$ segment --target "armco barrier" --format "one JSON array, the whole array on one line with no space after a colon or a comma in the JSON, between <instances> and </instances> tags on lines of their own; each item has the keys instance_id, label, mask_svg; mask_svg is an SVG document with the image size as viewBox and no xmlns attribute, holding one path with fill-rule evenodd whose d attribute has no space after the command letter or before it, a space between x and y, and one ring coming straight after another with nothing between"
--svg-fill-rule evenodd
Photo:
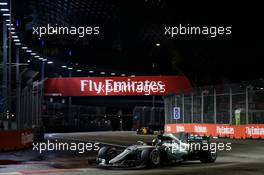
<instances>
[{"instance_id":1,"label":"armco barrier","mask_svg":"<svg viewBox=\"0 0 264 175\"><path fill-rule=\"evenodd\" d=\"M187 132L191 133L195 133L199 135L211 136L220 137L224 137L238 139L252 138L255 139L264 139L264 124L257 124L241 125L235 126L237 125L219 124L166 124L165 127L165 132L168 133Z\"/></svg>"},{"instance_id":2,"label":"armco barrier","mask_svg":"<svg viewBox=\"0 0 264 175\"><path fill-rule=\"evenodd\" d=\"M26 148L32 146L33 138L33 136L32 129L24 129L24 130L6 131L0 131L0 152L3 151L9 151L21 149Z\"/></svg>"}]
</instances>

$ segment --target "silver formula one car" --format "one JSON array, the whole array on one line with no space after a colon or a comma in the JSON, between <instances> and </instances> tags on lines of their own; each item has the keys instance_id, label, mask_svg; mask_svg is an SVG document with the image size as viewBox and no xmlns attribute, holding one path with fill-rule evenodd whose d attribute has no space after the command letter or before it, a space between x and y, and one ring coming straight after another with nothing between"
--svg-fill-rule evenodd
<instances>
[{"instance_id":1,"label":"silver formula one car","mask_svg":"<svg viewBox=\"0 0 264 175\"><path fill-rule=\"evenodd\" d=\"M96 160L99 167L110 168L137 168L154 167L158 167L163 164L171 164L191 160L199 160L203 163L211 163L216 161L217 155L216 148L212 152L212 147L208 146L210 143L210 138L208 137L197 136L185 133L181 133L176 136L172 134L168 134L158 135L156 139L153 140L151 144L147 144L143 142L139 141L137 145L130 146L125 149L119 149L115 147L107 146L102 147L98 152L98 156ZM203 150L204 145L208 145L204 148L210 148L210 150Z\"/></svg>"}]
</instances>

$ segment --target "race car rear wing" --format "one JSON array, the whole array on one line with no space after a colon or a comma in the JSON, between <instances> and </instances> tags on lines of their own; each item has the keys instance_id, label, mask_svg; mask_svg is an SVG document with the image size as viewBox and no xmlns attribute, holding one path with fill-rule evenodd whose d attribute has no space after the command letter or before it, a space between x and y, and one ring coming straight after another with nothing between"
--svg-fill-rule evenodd
<instances>
[{"instance_id":1,"label":"race car rear wing","mask_svg":"<svg viewBox=\"0 0 264 175\"><path fill-rule=\"evenodd\" d=\"M210 137L204 136L200 136L196 134L181 132L177 133L174 135L181 140L183 142L205 142L209 141Z\"/></svg>"}]
</instances>

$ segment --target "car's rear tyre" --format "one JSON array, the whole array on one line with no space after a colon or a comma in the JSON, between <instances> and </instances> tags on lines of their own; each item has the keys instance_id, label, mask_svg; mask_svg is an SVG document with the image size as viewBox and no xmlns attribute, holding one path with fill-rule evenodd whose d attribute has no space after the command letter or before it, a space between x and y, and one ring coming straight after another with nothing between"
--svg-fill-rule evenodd
<instances>
[{"instance_id":1,"label":"car's rear tyre","mask_svg":"<svg viewBox=\"0 0 264 175\"><path fill-rule=\"evenodd\" d=\"M154 148L150 148L152 149L146 149L142 151L141 156L142 163L148 166L155 167L159 167L161 163L161 156L160 152L156 149Z\"/></svg>"},{"instance_id":2,"label":"car's rear tyre","mask_svg":"<svg viewBox=\"0 0 264 175\"><path fill-rule=\"evenodd\" d=\"M202 151L199 156L200 158L201 163L212 163L216 161L217 156L217 152L206 151Z\"/></svg>"},{"instance_id":3,"label":"car's rear tyre","mask_svg":"<svg viewBox=\"0 0 264 175\"><path fill-rule=\"evenodd\" d=\"M97 160L99 160L96 162L100 163L101 162L97 162L101 159L104 159L105 161L105 163L107 163L112 159L117 156L117 152L116 148L108 146L105 146L101 148L98 153Z\"/></svg>"}]
</instances>

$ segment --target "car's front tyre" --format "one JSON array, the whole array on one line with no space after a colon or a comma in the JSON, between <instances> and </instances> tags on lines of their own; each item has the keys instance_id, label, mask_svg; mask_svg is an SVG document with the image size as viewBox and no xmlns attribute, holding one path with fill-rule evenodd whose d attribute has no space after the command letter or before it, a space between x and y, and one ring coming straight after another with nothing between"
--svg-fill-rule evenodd
<instances>
[{"instance_id":1,"label":"car's front tyre","mask_svg":"<svg viewBox=\"0 0 264 175\"><path fill-rule=\"evenodd\" d=\"M117 156L118 153L117 152L116 148L107 146L105 146L101 148L98 153L97 159L97 163L105 163L105 164L109 163L110 160Z\"/></svg>"},{"instance_id":2,"label":"car's front tyre","mask_svg":"<svg viewBox=\"0 0 264 175\"><path fill-rule=\"evenodd\" d=\"M216 161L217 157L217 152L206 151L202 151L199 156L201 163L214 163Z\"/></svg>"},{"instance_id":3,"label":"car's front tyre","mask_svg":"<svg viewBox=\"0 0 264 175\"><path fill-rule=\"evenodd\" d=\"M161 163L161 156L160 152L156 149L154 148L150 148L152 149L146 149L142 151L141 156L142 163L148 166L155 167L159 167Z\"/></svg>"}]
</instances>

